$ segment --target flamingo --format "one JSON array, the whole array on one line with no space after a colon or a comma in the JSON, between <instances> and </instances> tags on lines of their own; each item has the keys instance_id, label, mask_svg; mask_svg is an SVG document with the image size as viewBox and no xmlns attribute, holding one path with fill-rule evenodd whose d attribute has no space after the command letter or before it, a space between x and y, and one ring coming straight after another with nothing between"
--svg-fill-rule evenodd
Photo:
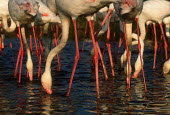
<instances>
[{"instance_id":1,"label":"flamingo","mask_svg":"<svg viewBox=\"0 0 170 115\"><path fill-rule=\"evenodd\" d=\"M169 73L170 69L170 59L168 59L163 65L163 74L165 74Z\"/></svg>"},{"instance_id":2,"label":"flamingo","mask_svg":"<svg viewBox=\"0 0 170 115\"><path fill-rule=\"evenodd\" d=\"M117 13L118 11L118 14L121 20L125 23L124 30L126 37L125 35L126 40L126 44L127 56L127 63L125 69L126 67L126 72L125 72L127 75L127 86L130 87L130 83L131 71L131 65L130 60L131 56L132 44L132 23L134 19L135 19L137 15L141 13L143 6L143 0L131 0L131 4L126 4L127 1L125 0L124 1L121 5L117 4L115 4L115 9ZM144 77L144 82L145 82L145 78ZM138 41L140 42L139 39ZM146 85L145 88L146 90ZM145 84L147 83L143 83Z\"/></svg>"},{"instance_id":3,"label":"flamingo","mask_svg":"<svg viewBox=\"0 0 170 115\"><path fill-rule=\"evenodd\" d=\"M11 19L8 8L8 0L1 0L0 3L0 8L2 11L0 13L1 27L2 25L1 30L1 42L0 46L3 50L4 46L4 40L5 36L4 31L8 33L12 32L16 29L16 25L12 19ZM11 26L8 26L8 22L9 20L11 24L9 25Z\"/></svg>"},{"instance_id":4,"label":"flamingo","mask_svg":"<svg viewBox=\"0 0 170 115\"><path fill-rule=\"evenodd\" d=\"M98 71L98 53L96 48L96 44L97 44L94 38L93 31L91 23L91 15L96 12L101 8L111 3L120 2L119 0L99 0L95 1L91 0L73 0L70 5L70 1L68 0L56 0L56 3L59 15L61 19L62 29L62 37L60 43L56 47L51 50L47 58L45 69L45 71L42 76L41 78L41 82L43 87L46 91L47 93L51 94L52 92L51 88L52 84L51 69L51 63L55 55L59 53L65 46L67 42L68 38L69 31L70 17L72 18L74 25L75 34L76 50L76 54L75 61L72 73L68 90L67 96L69 96L75 69L78 62L79 56L78 41L76 29L76 18L81 15L83 15L87 18L90 29L90 31L93 43L95 55L94 54L95 60L95 66L96 84L97 96L99 99L99 90Z\"/></svg>"},{"instance_id":5,"label":"flamingo","mask_svg":"<svg viewBox=\"0 0 170 115\"><path fill-rule=\"evenodd\" d=\"M45 1L47 0L42 0L42 1L50 11L51 12L54 14L51 16L49 16L54 18L50 18L52 19L47 22L49 23L45 23L43 26L43 30L42 32L44 36L45 34L45 37L43 37L45 50L45 56L47 57L48 54L50 50L51 39L48 38L50 37L46 38L47 34L48 36L48 32L50 25L52 28L54 24L55 26L53 27L55 27L54 31L55 30L53 34L54 38L54 44L57 45L58 43L56 36L57 38L58 36L58 31L57 33L58 29L57 31L58 27L58 24L62 23L61 22L61 21L57 13L55 2L55 0L51 0ZM60 68L61 65L59 55L57 55L58 63L58 69L56 70L60 70L61 66ZM45 10L46 11L43 7L42 10ZM44 18L46 18L45 15ZM55 9L54 7L55 5ZM40 7L39 9L41 9Z\"/></svg>"},{"instance_id":6,"label":"flamingo","mask_svg":"<svg viewBox=\"0 0 170 115\"><path fill-rule=\"evenodd\" d=\"M39 26L43 25L44 27L44 31L46 27L48 28L49 23L56 24L61 23L61 21L58 15L57 15L48 8L47 5L46 5L39 0L36 0L38 3L40 7L39 7L37 15L35 19L35 25L41 25ZM39 78L41 75L41 55L38 56L40 56L39 59L38 75ZM46 49L48 49L48 47L45 47L45 49L45 54L47 50ZM46 44L48 44L46 41L45 46L49 46ZM42 50L44 49L41 47L40 47L42 52ZM41 44L39 45L42 46L41 43L42 42L38 42ZM45 32L47 32L48 29L47 28Z\"/></svg>"},{"instance_id":7,"label":"flamingo","mask_svg":"<svg viewBox=\"0 0 170 115\"><path fill-rule=\"evenodd\" d=\"M162 22L168 23L167 22L168 18L165 18L170 15L170 2L166 0L148 0L150 1L145 1L143 5L143 9L141 13L138 17L138 22L140 30L141 35L139 36L143 39L145 39L146 34L145 23L148 21L153 21L159 23L163 37L164 41L165 55L167 60L168 56L167 51L168 46L164 36L164 33L162 27ZM155 39L154 56L154 60L153 69L155 69L156 54L157 48L158 47L157 44L157 39L155 34ZM155 24L154 26L154 33L156 33Z\"/></svg>"},{"instance_id":8,"label":"flamingo","mask_svg":"<svg viewBox=\"0 0 170 115\"><path fill-rule=\"evenodd\" d=\"M141 47L140 53L138 55L137 60L136 60L134 68L135 68L135 71L132 77L132 78L136 78L141 70L143 65L143 55L144 47L144 43L143 38L142 40L140 36L139 38ZM127 51L125 50L123 54L122 54L120 59L121 67L123 67L124 63L127 59L126 55ZM138 44L138 36L136 34L132 34L132 38L136 39L134 40L136 41L132 41L132 46ZM141 53L142 59L142 66L141 64L140 55ZM126 69L124 69L125 71L126 74Z\"/></svg>"},{"instance_id":9,"label":"flamingo","mask_svg":"<svg viewBox=\"0 0 170 115\"><path fill-rule=\"evenodd\" d=\"M22 65L23 52L23 48L22 41L23 39L23 42L26 48L27 54L27 60L26 65L28 72L30 80L31 82L33 78L33 64L31 56L31 53L26 40L25 31L24 25L29 23L33 23L31 24L34 25L34 21L37 14L38 9L39 7L38 3L34 0L22 0L24 1L18 0L9 0L8 4L9 8L9 12L11 17L14 21L16 24L18 28L20 41L20 49L17 63L18 62L20 57L21 59L20 65ZM20 83L21 73L21 66L20 69L19 81ZM20 27L21 25L21 29L20 31ZM22 39L21 41L21 37L22 35Z\"/></svg>"},{"instance_id":10,"label":"flamingo","mask_svg":"<svg viewBox=\"0 0 170 115\"><path fill-rule=\"evenodd\" d=\"M35 0L38 2L39 6L38 12L35 19L35 25L39 25L49 23L61 23L61 21L58 15L57 15L52 11L43 3L39 0Z\"/></svg>"}]
</instances>

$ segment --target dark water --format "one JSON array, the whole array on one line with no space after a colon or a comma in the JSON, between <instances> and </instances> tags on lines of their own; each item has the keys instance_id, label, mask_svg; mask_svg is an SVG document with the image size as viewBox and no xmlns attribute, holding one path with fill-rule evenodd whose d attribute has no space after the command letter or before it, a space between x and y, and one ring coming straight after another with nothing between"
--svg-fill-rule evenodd
<instances>
[{"instance_id":1,"label":"dark water","mask_svg":"<svg viewBox=\"0 0 170 115\"><path fill-rule=\"evenodd\" d=\"M19 44L18 39L5 39L5 56L0 55L0 114L38 114L51 115L55 114L64 115L72 115L76 114L81 115L96 115L127 114L170 114L170 75L163 76L161 73L164 60L161 56L164 55L159 52L157 58L157 66L155 71L152 70L153 58L153 47L150 42L146 42L145 48L144 59L145 64L144 66L148 92L144 92L144 86L142 77L141 73L137 79L131 79L132 82L130 91L126 89L126 77L123 72L120 75L118 72L118 64L119 66L118 57L113 59L116 61L115 72L116 76L112 78L107 53L104 54L105 63L106 63L109 76L109 80L105 81L103 73L102 67L99 67L100 85L100 93L101 99L96 99L95 78L93 67L91 60L90 51L92 47L92 42L86 42L84 52L81 52L81 56L77 68L70 97L66 97L67 88L73 65L74 57L75 53L74 42L70 41L64 49L60 54L62 66L60 71L56 71L57 65L57 61L55 58L52 65L53 87L53 94L51 95L46 94L42 88L40 81L40 78L37 77L37 57L35 56L35 52L33 52L34 70L34 79L31 83L26 77L25 70L25 62L26 58L24 58L23 67L24 65L21 83L17 83L17 79L13 77L13 74L15 65L15 61L17 57ZM137 50L133 50L132 59L132 64L138 55ZM9 43L11 40L13 43L13 48L12 51L9 47ZM43 58L42 70L44 68L45 62ZM104 43L101 42L101 47L104 48ZM82 46L82 43L79 44Z\"/></svg>"}]
</instances>

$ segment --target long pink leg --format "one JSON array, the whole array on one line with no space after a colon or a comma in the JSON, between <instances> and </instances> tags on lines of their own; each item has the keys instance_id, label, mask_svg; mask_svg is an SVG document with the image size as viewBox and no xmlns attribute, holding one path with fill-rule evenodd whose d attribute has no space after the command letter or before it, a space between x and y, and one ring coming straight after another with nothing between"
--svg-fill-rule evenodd
<instances>
[{"instance_id":1,"label":"long pink leg","mask_svg":"<svg viewBox=\"0 0 170 115\"><path fill-rule=\"evenodd\" d=\"M109 23L107 33L106 44L108 51L109 58L111 67L112 75L113 77L115 75L114 70L114 66L112 58L111 48L110 41L110 25ZM110 15L109 17L109 21L110 23L110 19L112 15Z\"/></svg>"},{"instance_id":2,"label":"long pink leg","mask_svg":"<svg viewBox=\"0 0 170 115\"><path fill-rule=\"evenodd\" d=\"M36 46L36 54L38 56L38 64L39 66L38 66L38 77L40 77L41 76L41 55L43 51L43 48L41 43L39 39L37 39L36 32L35 32L35 27L34 26L32 26L33 35L34 35L35 46ZM38 42L39 45L40 51L38 51L38 45L37 45L37 42ZM37 41L38 40L38 41Z\"/></svg>"},{"instance_id":3,"label":"long pink leg","mask_svg":"<svg viewBox=\"0 0 170 115\"><path fill-rule=\"evenodd\" d=\"M108 80L108 77L106 67L104 63L103 54L101 52L98 42L96 44L97 51L98 51L101 62L103 69L104 74L105 76L105 80Z\"/></svg>"},{"instance_id":4,"label":"long pink leg","mask_svg":"<svg viewBox=\"0 0 170 115\"><path fill-rule=\"evenodd\" d=\"M32 26L32 29L34 37L34 41L36 49L36 54L38 57L39 51L38 51L37 38L35 32L35 28L36 27Z\"/></svg>"},{"instance_id":5,"label":"long pink leg","mask_svg":"<svg viewBox=\"0 0 170 115\"><path fill-rule=\"evenodd\" d=\"M17 59L15 68L14 73L14 77L17 77L18 66L21 54L21 46L20 46L18 54L18 58Z\"/></svg>"},{"instance_id":6,"label":"long pink leg","mask_svg":"<svg viewBox=\"0 0 170 115\"><path fill-rule=\"evenodd\" d=\"M19 25L18 28L18 34L19 32L18 36L20 40L20 48L18 54L18 56L15 69L14 73L14 77L16 77L17 76L18 66L20 58L22 54L23 49L23 45L21 35L21 29Z\"/></svg>"},{"instance_id":7,"label":"long pink leg","mask_svg":"<svg viewBox=\"0 0 170 115\"><path fill-rule=\"evenodd\" d=\"M95 36L97 36L99 32L102 28L106 21L106 20L112 12L114 10L110 9L109 9L104 19L100 25L99 29L95 32Z\"/></svg>"},{"instance_id":8,"label":"long pink leg","mask_svg":"<svg viewBox=\"0 0 170 115\"><path fill-rule=\"evenodd\" d=\"M160 25L161 31L163 37L164 43L165 55L166 61L168 58L168 46L164 33L162 26L162 23L158 24Z\"/></svg>"},{"instance_id":9,"label":"long pink leg","mask_svg":"<svg viewBox=\"0 0 170 115\"><path fill-rule=\"evenodd\" d=\"M120 52L120 47L121 47L124 40L124 35L121 31L120 33L120 37L118 45L118 49L117 54L121 53Z\"/></svg>"},{"instance_id":10,"label":"long pink leg","mask_svg":"<svg viewBox=\"0 0 170 115\"><path fill-rule=\"evenodd\" d=\"M39 54L38 65L38 77L40 77L42 73L41 68L42 56L43 55Z\"/></svg>"},{"instance_id":11,"label":"long pink leg","mask_svg":"<svg viewBox=\"0 0 170 115\"><path fill-rule=\"evenodd\" d=\"M19 74L19 78L18 82L20 83L21 81L22 69L22 64L23 60L24 52L23 48L21 48L21 52L20 63L20 67Z\"/></svg>"},{"instance_id":12,"label":"long pink leg","mask_svg":"<svg viewBox=\"0 0 170 115\"><path fill-rule=\"evenodd\" d=\"M96 41L93 33L93 30L91 20L89 20L88 23L90 28L90 32L93 44L94 48L94 54L95 68L96 82L96 88L97 94L97 98L100 98L99 91L99 82L98 69L98 53L96 45L98 44L97 39Z\"/></svg>"},{"instance_id":13,"label":"long pink leg","mask_svg":"<svg viewBox=\"0 0 170 115\"><path fill-rule=\"evenodd\" d=\"M103 55L102 54L100 49L99 44L98 45L97 36L95 36L95 38L94 38L96 40L96 47L99 54L99 55L103 69L103 71L105 76L105 80L108 80L107 70L106 70L106 67L104 63ZM93 23L91 23L92 24L92 30L94 32L94 24ZM95 61L93 61L94 63ZM91 21L92 22L92 21ZM94 60L95 60L95 59Z\"/></svg>"},{"instance_id":14,"label":"long pink leg","mask_svg":"<svg viewBox=\"0 0 170 115\"><path fill-rule=\"evenodd\" d=\"M30 33L30 50L32 53L32 35Z\"/></svg>"},{"instance_id":15,"label":"long pink leg","mask_svg":"<svg viewBox=\"0 0 170 115\"><path fill-rule=\"evenodd\" d=\"M103 71L105 76L105 80L108 80L107 70L106 70L106 67L104 63L104 59L100 49L99 44L98 45L97 36L96 35L94 39L96 40L96 47L99 54L100 60L103 68ZM94 32L94 23L91 21L92 30ZM93 60L93 64L96 62L94 61L95 59L93 58L94 60ZM90 34L91 34L91 33ZM91 36L91 35L90 35Z\"/></svg>"},{"instance_id":16,"label":"long pink leg","mask_svg":"<svg viewBox=\"0 0 170 115\"><path fill-rule=\"evenodd\" d=\"M67 96L71 95L70 94L70 91L71 89L74 76L77 65L78 61L80 57L79 51L78 40L77 27L76 20L73 20L74 28L75 41L76 49L76 54L75 58L74 62L75 60L74 65L70 79L70 82L68 87Z\"/></svg>"},{"instance_id":17,"label":"long pink leg","mask_svg":"<svg viewBox=\"0 0 170 115\"><path fill-rule=\"evenodd\" d=\"M154 25L153 23L154 36L155 45L154 48L154 58L153 69L155 69L156 63L156 58L158 45L157 40L156 27L155 23Z\"/></svg>"},{"instance_id":18,"label":"long pink leg","mask_svg":"<svg viewBox=\"0 0 170 115\"><path fill-rule=\"evenodd\" d=\"M142 57L143 53L141 51L141 44L139 38L139 32L138 19L136 21L137 27L138 41L138 47L140 58L141 64L142 74L144 82L144 87L146 92L147 91L146 82L145 74L144 74L143 61L142 62L143 58L142 60L143 55ZM140 73L136 73L138 74ZM137 75L137 76L138 76L139 75Z\"/></svg>"}]
</instances>

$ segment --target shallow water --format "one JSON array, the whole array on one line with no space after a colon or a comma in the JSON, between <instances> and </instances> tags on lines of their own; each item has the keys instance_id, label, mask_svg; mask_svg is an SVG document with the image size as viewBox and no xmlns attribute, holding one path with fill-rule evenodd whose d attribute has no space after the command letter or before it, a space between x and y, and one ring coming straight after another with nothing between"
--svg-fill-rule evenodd
<instances>
[{"instance_id":1,"label":"shallow water","mask_svg":"<svg viewBox=\"0 0 170 115\"><path fill-rule=\"evenodd\" d=\"M92 43L90 42L85 43L84 51L81 51L80 55L81 55L77 68L70 97L66 97L67 88L73 65L74 57L75 53L74 42L69 41L67 45L64 49L60 54L62 66L60 71L56 71L57 65L57 61L55 58L53 61L52 67L53 85L52 89L54 94L50 95L46 94L43 89L40 82L40 78L37 77L37 58L34 51L32 52L34 64L34 79L31 83L26 77L25 68L25 63L26 57L24 57L23 67L23 71L21 83L17 83L17 78L13 78L13 74L15 66L15 61L17 57L19 44L18 39L5 39L5 45L4 56L0 55L0 85L1 83L0 92L0 114L42 114L49 115L56 114L63 115L67 114L68 115L78 114L83 115L90 115L127 114L170 114L170 75L162 76L162 65L164 60L161 56L161 52L157 57L157 63L155 71L152 70L153 58L153 47L150 42L146 42L145 48L144 59L144 64L145 74L147 85L147 92L144 91L144 87L142 75L141 73L137 79L131 79L131 89L127 90L126 87L126 76L122 71L121 75L118 71L119 64L118 60L119 56L114 58L115 62L115 76L112 78L106 49L104 55L105 62L107 66L107 71L109 75L109 79L107 82L104 78L102 67L99 67L100 87L100 93L101 99L96 99L95 78L94 69L91 60L90 51L92 47ZM138 53L136 50L133 50L132 57L132 61L133 65ZM13 49L10 49L9 46L10 41L14 42L13 43ZM42 65L42 71L44 71L45 59L44 57ZM104 49L104 44L105 43L101 42L101 48ZM80 47L82 46L82 42L80 42ZM134 49L137 47L132 47ZM121 48L121 53L123 51Z\"/></svg>"}]
</instances>

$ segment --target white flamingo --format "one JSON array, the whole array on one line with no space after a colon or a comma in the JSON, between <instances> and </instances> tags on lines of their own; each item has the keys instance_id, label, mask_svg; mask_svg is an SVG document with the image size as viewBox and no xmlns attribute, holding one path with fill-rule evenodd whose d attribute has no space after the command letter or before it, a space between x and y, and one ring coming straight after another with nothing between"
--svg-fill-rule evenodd
<instances>
[{"instance_id":1,"label":"white flamingo","mask_svg":"<svg viewBox=\"0 0 170 115\"><path fill-rule=\"evenodd\" d=\"M9 8L9 12L12 19L13 19L17 26L19 31L20 37L20 45L21 45L20 49L21 53L23 51L22 40L26 48L27 54L27 60L26 65L28 72L30 80L32 81L33 77L33 64L31 56L31 53L26 40L25 31L24 25L29 23L33 23L31 24L34 25L34 21L37 14L38 10L39 7L37 2L34 0L22 0L24 1L18 0L9 0L8 4ZM22 60L23 54L20 55L18 56L18 60L21 55L21 60L20 64L22 65ZM20 68L19 82L20 82L21 74L21 70ZM21 25L21 29L20 31L20 27ZM22 39L21 41L21 37L22 35ZM18 53L20 54L20 52Z\"/></svg>"},{"instance_id":2,"label":"white flamingo","mask_svg":"<svg viewBox=\"0 0 170 115\"><path fill-rule=\"evenodd\" d=\"M90 28L90 30L94 47L95 57L94 55L96 62L95 61L96 79L96 83L97 95L99 98L99 90L98 71L98 53L96 47L96 41L94 40L94 36L92 35L93 31L91 24L91 20L90 22L91 17L90 15L92 15L101 8L108 4L112 3L113 2L117 2L120 0L100 0L96 1L80 0L73 0L70 5L70 1L68 0L56 0L57 8L61 19L62 29L62 37L60 43L56 47L51 50L47 58L46 64L45 71L42 76L41 79L42 84L47 93L51 94L52 92L51 88L52 84L51 69L51 63L55 55L59 53L65 46L67 42L68 38L69 31L70 17L71 17L74 23L75 36L76 48L76 54L74 66L69 86L67 95L69 95L71 87L75 69L78 62L79 57L78 40L76 30L76 18L81 15L90 16L90 17L87 17Z\"/></svg>"},{"instance_id":3,"label":"white flamingo","mask_svg":"<svg viewBox=\"0 0 170 115\"><path fill-rule=\"evenodd\" d=\"M163 36L164 42L165 53L166 59L168 58L167 49L168 46L164 36L164 33L162 27L162 22L167 23L168 17L167 19L166 17L170 15L170 2L166 0L147 0L149 1L145 1L143 5L143 9L141 13L138 17L138 22L140 30L141 35L140 36L144 41L146 34L146 32L145 23L149 21L153 21L159 23L161 30ZM157 39L155 34L155 39L154 56L154 60L153 69L155 69L156 55L157 47L158 47L157 43ZM155 29L154 33L156 33L155 24L154 26L154 31ZM165 24L167 25L169 24Z\"/></svg>"},{"instance_id":4,"label":"white flamingo","mask_svg":"<svg viewBox=\"0 0 170 115\"><path fill-rule=\"evenodd\" d=\"M123 29L126 36L125 36L127 55L127 63L125 69L126 69L127 79L126 78L127 82L127 86L130 87L130 83L131 71L131 65L130 61L131 57L132 43L132 23L134 20L136 16L136 15L140 14L141 10L142 12L143 4L143 0L131 0L131 4L126 4L127 0L123 0L125 1L120 5L119 4L115 4L115 9L117 13L118 11L118 16L119 14L120 18L126 25L123 24L124 29ZM146 83L145 85L145 90L146 88ZM144 81L145 83L145 79L144 77Z\"/></svg>"}]
</instances>

